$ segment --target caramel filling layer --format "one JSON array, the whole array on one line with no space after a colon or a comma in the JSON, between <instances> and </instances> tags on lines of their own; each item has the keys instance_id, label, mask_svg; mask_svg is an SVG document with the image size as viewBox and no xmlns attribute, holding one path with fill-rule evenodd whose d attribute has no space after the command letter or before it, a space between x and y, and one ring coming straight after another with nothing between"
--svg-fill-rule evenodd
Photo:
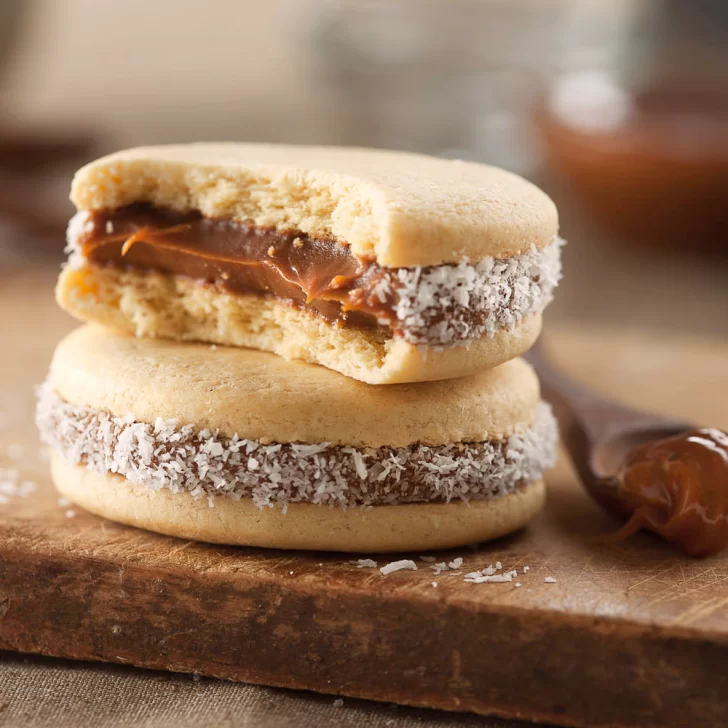
<instances>
[{"instance_id":1,"label":"caramel filling layer","mask_svg":"<svg viewBox=\"0 0 728 728\"><path fill-rule=\"evenodd\" d=\"M236 221L203 217L199 212L182 213L145 204L135 204L120 209L90 212L89 223L79 241L82 253L91 263L147 270L183 276L215 285L230 293L254 293L273 296L314 312L333 323L369 328L395 322L396 297L389 285L384 293L374 287L387 273L378 265L355 256L347 246L336 241L312 238L300 232L260 228Z\"/></svg>"},{"instance_id":2,"label":"caramel filling layer","mask_svg":"<svg viewBox=\"0 0 728 728\"><path fill-rule=\"evenodd\" d=\"M281 231L226 219L205 218L200 212L183 213L139 203L115 210L81 211L72 219L67 232L72 265L78 264L78 255L92 265L186 277L231 294L267 295L305 310L337 326L367 328L386 338L393 335L412 345L442 347L465 345L503 330L513 330L524 317L541 312L551 300L561 275L560 252L563 241L557 238L543 249L531 248L519 255L507 258L485 257L478 261L409 268L387 268L353 254L345 242L308 236L298 231Z\"/></svg>"}]
</instances>

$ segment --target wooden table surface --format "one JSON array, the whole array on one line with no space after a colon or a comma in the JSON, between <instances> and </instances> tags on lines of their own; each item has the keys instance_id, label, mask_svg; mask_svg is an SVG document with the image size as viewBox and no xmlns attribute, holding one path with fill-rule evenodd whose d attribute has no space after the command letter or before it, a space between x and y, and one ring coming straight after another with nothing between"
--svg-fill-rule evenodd
<instances>
[{"instance_id":1,"label":"wooden table surface","mask_svg":"<svg viewBox=\"0 0 728 728\"><path fill-rule=\"evenodd\" d=\"M215 547L170 539L113 524L57 503L32 424L33 385L42 380L54 343L75 324L55 309L51 299L52 273L3 277L0 298L5 353L0 362L0 468L19 469L19 477L39 484L32 498L11 498L0 510L0 647L86 659L99 659L391 701L584 725L682 726L717 725L728 719L728 559L722 556L705 561L687 560L648 535L618 546L602 540L615 526L585 495L564 458L549 478L549 502L543 514L521 534L478 548L448 552L447 559L463 556L461 575L441 573L434 589L429 568L382 577L377 571L356 568L343 555L301 554ZM652 337L628 328L582 330L554 325L545 340L562 368L617 399L705 424L728 428L728 342L711 337ZM531 567L515 584L465 584L462 573L498 560L507 568ZM248 660L228 647L244 642ZM233 593L241 613L228 611ZM31 591L19 581L36 576Z\"/></svg>"}]
</instances>

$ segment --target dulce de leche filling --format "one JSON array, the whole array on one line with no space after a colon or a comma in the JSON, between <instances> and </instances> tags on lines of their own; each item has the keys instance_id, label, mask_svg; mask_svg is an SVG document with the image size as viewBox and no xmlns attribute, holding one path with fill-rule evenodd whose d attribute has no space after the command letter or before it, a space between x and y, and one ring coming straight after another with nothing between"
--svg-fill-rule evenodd
<instances>
[{"instance_id":1,"label":"dulce de leche filling","mask_svg":"<svg viewBox=\"0 0 728 728\"><path fill-rule=\"evenodd\" d=\"M616 537L626 537L644 528L654 532L692 556L709 556L728 548L728 433L715 429L707 428L688 432L677 436L639 446L631 452L615 477L615 508L631 517Z\"/></svg>"},{"instance_id":2,"label":"dulce de leche filling","mask_svg":"<svg viewBox=\"0 0 728 728\"><path fill-rule=\"evenodd\" d=\"M238 221L205 217L199 212L180 212L139 203L118 209L90 212L89 222L78 242L85 258L93 264L178 275L215 285L230 293L251 293L274 296L293 305L314 312L335 324L370 328L396 324L396 295L390 285L375 287L389 273L377 264L354 255L346 245L331 239L314 238L300 232L262 228Z\"/></svg>"}]
</instances>

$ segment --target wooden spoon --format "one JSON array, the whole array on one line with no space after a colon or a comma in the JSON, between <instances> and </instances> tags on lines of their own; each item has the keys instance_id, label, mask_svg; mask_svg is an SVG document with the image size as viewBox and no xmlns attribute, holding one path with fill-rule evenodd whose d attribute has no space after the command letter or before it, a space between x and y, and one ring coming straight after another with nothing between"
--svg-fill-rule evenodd
<instances>
[{"instance_id":1,"label":"wooden spoon","mask_svg":"<svg viewBox=\"0 0 728 728\"><path fill-rule=\"evenodd\" d=\"M709 428L699 429L689 423L628 408L599 396L576 384L550 365L544 357L541 347L537 346L527 356L541 378L544 397L551 402L560 425L562 439L587 490L599 504L615 514L629 519L613 538L624 539L642 529L653 531L689 555L703 557L715 554L728 547L728 433Z\"/></svg>"}]
</instances>

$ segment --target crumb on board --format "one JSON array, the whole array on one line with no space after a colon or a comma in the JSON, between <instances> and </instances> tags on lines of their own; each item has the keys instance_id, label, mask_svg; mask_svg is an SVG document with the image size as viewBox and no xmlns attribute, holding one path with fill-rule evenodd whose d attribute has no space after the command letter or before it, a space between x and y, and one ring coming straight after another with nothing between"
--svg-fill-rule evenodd
<instances>
[{"instance_id":1,"label":"crumb on board","mask_svg":"<svg viewBox=\"0 0 728 728\"><path fill-rule=\"evenodd\" d=\"M464 576L464 581L477 584L488 583L500 583L511 582L517 575L517 570L514 569L501 574L496 573L502 570L502 563L497 561L495 567L491 565L479 571L470 572Z\"/></svg>"},{"instance_id":2,"label":"crumb on board","mask_svg":"<svg viewBox=\"0 0 728 728\"><path fill-rule=\"evenodd\" d=\"M333 706L337 708L338 708L342 707L344 703L343 699L339 698L338 698L333 701Z\"/></svg>"},{"instance_id":3,"label":"crumb on board","mask_svg":"<svg viewBox=\"0 0 728 728\"><path fill-rule=\"evenodd\" d=\"M357 559L359 560L349 562L349 563L356 564L357 568L375 568L379 565L377 562L371 559L366 558L364 559Z\"/></svg>"},{"instance_id":4,"label":"crumb on board","mask_svg":"<svg viewBox=\"0 0 728 728\"><path fill-rule=\"evenodd\" d=\"M417 567L414 561L409 559L404 559L392 562L391 562L380 568L381 575L387 575L394 572L402 570L417 570Z\"/></svg>"},{"instance_id":5,"label":"crumb on board","mask_svg":"<svg viewBox=\"0 0 728 728\"><path fill-rule=\"evenodd\" d=\"M502 562L496 561L495 565L491 564L482 569L466 573L463 578L466 583L482 584L487 583L512 583L518 588L522 586L521 582L515 581L518 576L518 569L503 571ZM433 577L447 571L452 576L463 574L461 571L453 571L463 566L463 557L458 557L449 562L434 562L435 557L422 555L417 558L428 564L433 571ZM379 569L383 576L397 571L406 570L417 570L417 566L414 560L408 558L388 563ZM378 568L378 562L368 558L361 558L347 562L355 565L359 568ZM555 583L556 579L552 577L547 577L543 580L547 583ZM530 566L523 566L522 571L523 575L530 570ZM434 589L439 585L437 581L429 582Z\"/></svg>"},{"instance_id":6,"label":"crumb on board","mask_svg":"<svg viewBox=\"0 0 728 728\"><path fill-rule=\"evenodd\" d=\"M434 571L434 575L437 576L444 571L447 571L449 567L448 567L447 563L443 562L439 562L430 565L430 568Z\"/></svg>"},{"instance_id":7,"label":"crumb on board","mask_svg":"<svg viewBox=\"0 0 728 728\"><path fill-rule=\"evenodd\" d=\"M544 578L544 582L550 584L557 583L557 581L554 577L550 576L548 576Z\"/></svg>"},{"instance_id":8,"label":"crumb on board","mask_svg":"<svg viewBox=\"0 0 728 728\"><path fill-rule=\"evenodd\" d=\"M514 576L512 572L507 572L503 574L488 575L484 575L464 580L470 583L480 584L483 583L504 583L513 581Z\"/></svg>"},{"instance_id":9,"label":"crumb on board","mask_svg":"<svg viewBox=\"0 0 728 728\"><path fill-rule=\"evenodd\" d=\"M12 498L26 498L37 490L37 484L33 481L21 479L19 471L15 469L0 469L0 504L8 504Z\"/></svg>"},{"instance_id":10,"label":"crumb on board","mask_svg":"<svg viewBox=\"0 0 728 728\"><path fill-rule=\"evenodd\" d=\"M74 510L70 509L65 512L65 517L69 519L73 518L76 516L76 512Z\"/></svg>"}]
</instances>

